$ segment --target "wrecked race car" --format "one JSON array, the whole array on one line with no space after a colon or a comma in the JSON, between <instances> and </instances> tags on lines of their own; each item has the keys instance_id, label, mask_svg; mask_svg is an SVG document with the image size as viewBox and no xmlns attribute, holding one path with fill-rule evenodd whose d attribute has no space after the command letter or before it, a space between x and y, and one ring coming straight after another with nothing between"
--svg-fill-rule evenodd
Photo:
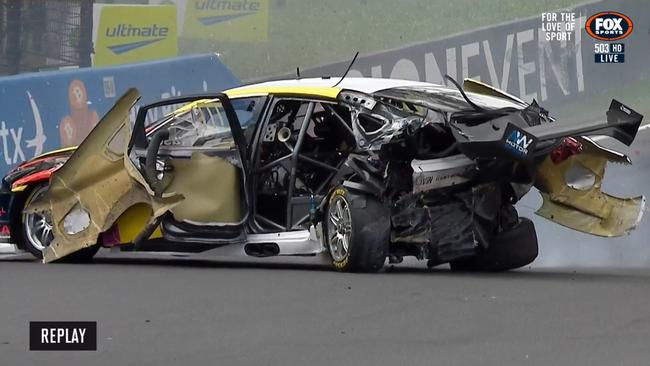
<instances>
[{"instance_id":1,"label":"wrecked race car","mask_svg":"<svg viewBox=\"0 0 650 366\"><path fill-rule=\"evenodd\" d=\"M619 198L600 192L607 161L631 164L626 156L598 145L586 135L608 135L629 146L635 137L643 116L614 100L601 121L579 124L556 122L534 100L531 104L479 82L466 79L462 87L449 77L452 87L402 80L361 78L280 80L245 86L212 95L189 96L161 101L140 108L133 126L129 122L129 111L140 97L134 88L125 93L77 149L52 153L21 165L3 179L2 205L9 213L5 222L12 230L4 239L48 262L70 257L91 258L99 247L118 247L122 250L220 254L259 257L328 254L334 267L342 271L378 271L388 258L394 264L409 255L427 261L430 266L449 262L452 269L497 271L513 269L532 263L539 250L533 222L518 215L514 204L535 186L543 194L543 204L537 214L568 228L600 236L624 236L640 222L645 198Z\"/></svg>"}]
</instances>

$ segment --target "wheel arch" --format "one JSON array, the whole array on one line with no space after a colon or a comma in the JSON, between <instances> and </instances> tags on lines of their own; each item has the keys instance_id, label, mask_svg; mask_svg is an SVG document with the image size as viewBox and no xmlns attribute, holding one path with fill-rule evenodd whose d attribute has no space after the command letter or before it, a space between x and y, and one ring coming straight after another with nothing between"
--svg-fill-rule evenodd
<instances>
[{"instance_id":1,"label":"wheel arch","mask_svg":"<svg viewBox=\"0 0 650 366\"><path fill-rule=\"evenodd\" d=\"M23 212L26 202L28 198L36 188L43 184L48 183L49 177L45 179L30 181L23 190L17 192L13 192L13 198L11 201L9 213L10 223L10 232L11 240L20 250L25 250L22 228Z\"/></svg>"}]
</instances>

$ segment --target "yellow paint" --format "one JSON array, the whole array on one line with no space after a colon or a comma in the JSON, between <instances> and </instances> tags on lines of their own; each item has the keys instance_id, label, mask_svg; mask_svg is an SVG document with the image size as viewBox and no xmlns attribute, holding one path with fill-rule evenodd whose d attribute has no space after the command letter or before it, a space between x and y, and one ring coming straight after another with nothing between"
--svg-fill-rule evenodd
<instances>
[{"instance_id":1,"label":"yellow paint","mask_svg":"<svg viewBox=\"0 0 650 366\"><path fill-rule=\"evenodd\" d=\"M151 6L105 5L101 9L95 47L94 66L114 65L160 59L177 55L176 7L167 5L159 6Z\"/></svg>"},{"instance_id":2,"label":"yellow paint","mask_svg":"<svg viewBox=\"0 0 650 366\"><path fill-rule=\"evenodd\" d=\"M50 245L43 250L43 261L48 263L95 244L100 233L109 230L123 211L137 203L148 202L149 197L130 176L124 168L124 160L110 160L105 157L104 150L116 131L128 124L128 113L140 96L136 89L129 89L91 132L73 155L64 165L51 175L49 188L43 196L24 207L23 213L32 213L49 212L52 222L52 232L54 237ZM65 231L63 223L65 218L79 204L90 216L92 224L80 231L72 234Z\"/></svg>"},{"instance_id":3,"label":"yellow paint","mask_svg":"<svg viewBox=\"0 0 650 366\"><path fill-rule=\"evenodd\" d=\"M24 191L27 187L27 185L20 185L11 188L11 192L20 192Z\"/></svg>"},{"instance_id":4,"label":"yellow paint","mask_svg":"<svg viewBox=\"0 0 650 366\"><path fill-rule=\"evenodd\" d=\"M251 85L228 90L224 92L229 98L248 96L263 96L271 94L286 95L293 95L308 96L324 98L335 99L341 91L341 89L337 87L330 87L324 86L320 87L298 86L269 86Z\"/></svg>"},{"instance_id":5,"label":"yellow paint","mask_svg":"<svg viewBox=\"0 0 650 366\"><path fill-rule=\"evenodd\" d=\"M259 42L266 41L268 34L269 0L187 0L186 5L183 33L183 37L198 39L206 39L214 41L239 42Z\"/></svg>"},{"instance_id":6,"label":"yellow paint","mask_svg":"<svg viewBox=\"0 0 650 366\"><path fill-rule=\"evenodd\" d=\"M335 87L317 87L295 86L262 86L258 85L244 86L224 91L223 93L231 99L235 99L247 97L260 96L266 96L270 94L281 95L295 95L329 99L336 99L342 89ZM200 99L186 104L168 115L177 115L198 107L210 106L214 106L215 101L212 99Z\"/></svg>"},{"instance_id":7,"label":"yellow paint","mask_svg":"<svg viewBox=\"0 0 650 366\"><path fill-rule=\"evenodd\" d=\"M202 106L202 104L207 103L211 103L212 101L213 100L205 99L200 99L187 104L168 114L169 117L169 115L173 115L175 116L190 110L196 107Z\"/></svg>"},{"instance_id":8,"label":"yellow paint","mask_svg":"<svg viewBox=\"0 0 650 366\"><path fill-rule=\"evenodd\" d=\"M146 204L137 204L126 210L118 219L116 223L119 233L120 243L125 244L131 243L145 226L153 214L150 206ZM159 228L157 228L152 235L151 238L160 238L162 235Z\"/></svg>"},{"instance_id":9,"label":"yellow paint","mask_svg":"<svg viewBox=\"0 0 650 366\"><path fill-rule=\"evenodd\" d=\"M37 156L30 160L34 160L46 157L63 153L73 151L77 149L77 146L70 146L72 147L67 147L50 151L47 152Z\"/></svg>"}]
</instances>

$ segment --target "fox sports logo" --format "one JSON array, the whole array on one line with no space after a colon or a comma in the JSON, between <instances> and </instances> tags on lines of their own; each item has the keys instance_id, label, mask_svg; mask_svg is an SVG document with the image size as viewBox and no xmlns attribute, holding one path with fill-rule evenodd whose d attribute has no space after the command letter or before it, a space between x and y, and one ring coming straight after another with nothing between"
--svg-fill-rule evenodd
<instances>
[{"instance_id":1,"label":"fox sports logo","mask_svg":"<svg viewBox=\"0 0 650 366\"><path fill-rule=\"evenodd\" d=\"M585 28L588 34L595 39L606 41L613 41L622 39L631 34L633 27L631 19L623 14L615 12L602 12L591 16L586 20Z\"/></svg>"}]
</instances>

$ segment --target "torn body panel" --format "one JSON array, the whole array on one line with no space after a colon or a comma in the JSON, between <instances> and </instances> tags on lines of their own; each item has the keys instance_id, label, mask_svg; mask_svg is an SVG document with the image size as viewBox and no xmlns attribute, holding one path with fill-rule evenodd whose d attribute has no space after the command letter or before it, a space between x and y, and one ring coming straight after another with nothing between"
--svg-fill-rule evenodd
<instances>
[{"instance_id":1,"label":"torn body panel","mask_svg":"<svg viewBox=\"0 0 650 366\"><path fill-rule=\"evenodd\" d=\"M43 250L43 262L51 262L86 247L96 245L100 234L108 230L123 213L132 206L143 203L153 207L154 217L166 211L179 201L178 197L153 202L145 189L132 176L133 172L124 167L131 164L125 153L130 135L128 128L128 112L139 98L138 90L132 89L123 95L61 168L52 174L48 191L43 197L25 208L25 212L42 212L51 217L54 238L50 246Z\"/></svg>"},{"instance_id":2,"label":"torn body panel","mask_svg":"<svg viewBox=\"0 0 650 366\"><path fill-rule=\"evenodd\" d=\"M551 157L547 157L538 170L536 185L543 197L543 206L535 213L552 221L581 232L608 237L619 236L629 233L640 221L644 211L645 200L643 196L631 198L620 198L605 193L601 191L607 161L622 164L630 164L629 158L622 154L604 148L586 138L577 139L582 145L582 151L557 164L552 161Z\"/></svg>"},{"instance_id":3,"label":"torn body panel","mask_svg":"<svg viewBox=\"0 0 650 366\"><path fill-rule=\"evenodd\" d=\"M51 217L54 236L52 244L43 251L43 262L50 262L86 247L96 245L99 234L109 229L118 216L132 205L149 201L146 193L130 176L124 167L124 153L128 139L128 112L139 98L139 93L131 88L111 109L61 168L52 174L48 191L43 197L25 208L25 212L41 212Z\"/></svg>"},{"instance_id":4,"label":"torn body panel","mask_svg":"<svg viewBox=\"0 0 650 366\"><path fill-rule=\"evenodd\" d=\"M460 258L474 255L478 247L488 248L492 240L499 231L499 226L508 227L517 222L516 214L511 205L503 202L501 189L497 183L474 186L467 186L461 189L433 190L403 196L394 206L391 217L393 228L391 241L400 244L415 245L423 252L422 256L437 264L448 262Z\"/></svg>"},{"instance_id":5,"label":"torn body panel","mask_svg":"<svg viewBox=\"0 0 650 366\"><path fill-rule=\"evenodd\" d=\"M576 230L600 236L618 236L627 233L637 225L642 216L645 199L641 197L623 199L602 193L601 186L606 162L630 163L628 157L604 148L585 137L576 137L585 134L608 135L627 145L632 144L643 116L613 99L604 120L579 123L558 123L533 101L530 105L502 91L472 80L465 80L466 93L433 86L388 89L373 94L377 103L371 103L372 113L366 111L368 102L358 103L355 124L366 144L378 151L382 159L410 160L413 176L412 186L402 185L402 190L409 192L425 192L466 183L471 186L490 181L499 182L508 188L504 200L515 203L536 184L544 198L544 206L536 213L550 220ZM453 136L453 142L444 142L436 148L421 149L422 143L418 136L433 129L443 132L435 136L440 142L445 133ZM572 135L584 151L566 153L563 143ZM367 126L371 126L370 117L374 117L375 133L369 135ZM421 154L432 156L437 159L420 159ZM410 113L410 117L399 116L402 113ZM386 179L389 184L398 180Z\"/></svg>"},{"instance_id":6,"label":"torn body panel","mask_svg":"<svg viewBox=\"0 0 650 366\"><path fill-rule=\"evenodd\" d=\"M605 161L627 162L627 157L596 145L580 135L607 135L629 146L635 138L642 116L614 99L602 120L579 123L557 122L534 101L529 104L518 98L479 82L465 80L466 92L433 85L422 85L384 89L370 95L344 90L338 98L352 110L352 128L359 150L349 157L346 163L355 173L345 183L347 187L375 195L391 206L391 250L393 256L410 255L429 259L434 265L481 253L491 258L490 247L498 248L503 240L509 243L496 250L507 256L511 250L522 255L513 259L513 268L529 263L537 256L537 242L534 227L530 221L518 217L514 206L536 183L545 196L545 203L539 214L565 226L596 235L615 236L629 231L639 222L644 198L621 199L600 193ZM584 151L574 151L563 143L571 137ZM492 263L494 269L509 265ZM517 235L527 242L521 244Z\"/></svg>"},{"instance_id":7,"label":"torn body panel","mask_svg":"<svg viewBox=\"0 0 650 366\"><path fill-rule=\"evenodd\" d=\"M215 100L199 97L185 97L142 107L135 125L144 132L144 118L148 108L181 102L188 103L184 108L163 118L167 138L159 139L152 149L146 148L150 144L145 136L143 149L138 152L132 149L134 145L128 122L129 111L140 97L136 89L131 89L124 94L65 163L51 175L49 189L41 198L29 204L24 212L41 212L52 220L54 238L51 245L43 250L43 262L51 262L81 249L95 245L102 239L107 239L109 246L130 241L138 243L160 233L159 227L167 216L175 224L213 226L206 237L214 237L220 229L219 225L232 226L239 232L246 216L245 181L242 173L243 165L238 144L233 142L232 134L226 133L238 121L227 98L222 95L215 96L226 100L226 112L218 109ZM123 226L110 229L116 223ZM185 128L188 121L192 123L190 128Z\"/></svg>"}]
</instances>

